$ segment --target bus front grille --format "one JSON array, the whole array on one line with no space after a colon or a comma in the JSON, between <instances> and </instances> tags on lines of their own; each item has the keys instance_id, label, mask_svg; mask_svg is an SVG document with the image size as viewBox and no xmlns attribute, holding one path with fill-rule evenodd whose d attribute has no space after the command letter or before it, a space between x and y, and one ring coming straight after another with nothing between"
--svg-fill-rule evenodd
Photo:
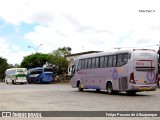
<instances>
[{"instance_id":1,"label":"bus front grille","mask_svg":"<svg viewBox=\"0 0 160 120\"><path fill-rule=\"evenodd\" d=\"M119 79L119 90L123 90L128 89L128 86L127 77L122 77L120 78Z\"/></svg>"}]
</instances>

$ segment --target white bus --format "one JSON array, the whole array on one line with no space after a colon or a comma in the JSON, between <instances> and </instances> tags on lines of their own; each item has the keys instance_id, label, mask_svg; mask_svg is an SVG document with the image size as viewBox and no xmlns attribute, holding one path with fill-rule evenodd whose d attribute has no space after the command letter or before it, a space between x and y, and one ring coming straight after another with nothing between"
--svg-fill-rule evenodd
<instances>
[{"instance_id":1,"label":"white bus","mask_svg":"<svg viewBox=\"0 0 160 120\"><path fill-rule=\"evenodd\" d=\"M83 91L83 89L95 89L98 91L103 90L107 90L108 93L111 94L122 91L124 91L132 95L137 93L135 92L148 91L155 91L157 87L158 75L158 56L156 52L156 51L148 49L134 49L132 50L128 50L113 52L107 52L95 53L87 55L83 55L74 61L74 66L71 66L74 68L72 72L73 77L71 79L71 86L74 88L78 88L79 91Z\"/></svg>"},{"instance_id":2,"label":"white bus","mask_svg":"<svg viewBox=\"0 0 160 120\"><path fill-rule=\"evenodd\" d=\"M27 73L27 69L25 68L10 68L12 69L7 69L5 73L5 83L8 83L6 84L10 83L14 84L18 83L22 83L26 84L27 82L27 77L26 79Z\"/></svg>"}]
</instances>

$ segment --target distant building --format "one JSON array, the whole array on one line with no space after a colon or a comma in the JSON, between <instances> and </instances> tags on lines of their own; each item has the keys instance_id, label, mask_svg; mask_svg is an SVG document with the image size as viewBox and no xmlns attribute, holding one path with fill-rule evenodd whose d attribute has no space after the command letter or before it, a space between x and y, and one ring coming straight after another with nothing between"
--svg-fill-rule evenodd
<instances>
[{"instance_id":1,"label":"distant building","mask_svg":"<svg viewBox=\"0 0 160 120\"><path fill-rule=\"evenodd\" d=\"M67 57L68 65L68 75L70 75L71 74L69 70L69 68L72 64L73 65L74 60L78 57L82 55L94 53L98 53L103 51L86 51L88 52L84 52L72 54L65 56Z\"/></svg>"}]
</instances>

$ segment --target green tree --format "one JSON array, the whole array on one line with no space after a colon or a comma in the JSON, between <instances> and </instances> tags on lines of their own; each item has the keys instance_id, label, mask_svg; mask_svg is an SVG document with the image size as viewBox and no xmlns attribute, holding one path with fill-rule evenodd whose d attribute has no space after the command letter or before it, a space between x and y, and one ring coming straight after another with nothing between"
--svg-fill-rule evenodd
<instances>
[{"instance_id":1,"label":"green tree","mask_svg":"<svg viewBox=\"0 0 160 120\"><path fill-rule=\"evenodd\" d=\"M20 67L28 68L29 70L29 68L42 67L48 60L47 61L48 55L49 54L38 53L34 53L36 54L32 54L24 57L20 65Z\"/></svg>"},{"instance_id":2,"label":"green tree","mask_svg":"<svg viewBox=\"0 0 160 120\"><path fill-rule=\"evenodd\" d=\"M7 63L7 59L6 59L2 57L0 57L0 78L1 82L3 78L4 80L5 75L4 72L5 74L6 69L10 68L9 67L9 64Z\"/></svg>"},{"instance_id":3,"label":"green tree","mask_svg":"<svg viewBox=\"0 0 160 120\"><path fill-rule=\"evenodd\" d=\"M71 48L69 47L62 47L64 48L59 48L56 50L55 50L52 52L48 54L48 58L47 58L49 63L54 67L55 67L55 71L57 75L62 75L66 73L67 73L68 63L66 57L66 55L71 54Z\"/></svg>"}]
</instances>

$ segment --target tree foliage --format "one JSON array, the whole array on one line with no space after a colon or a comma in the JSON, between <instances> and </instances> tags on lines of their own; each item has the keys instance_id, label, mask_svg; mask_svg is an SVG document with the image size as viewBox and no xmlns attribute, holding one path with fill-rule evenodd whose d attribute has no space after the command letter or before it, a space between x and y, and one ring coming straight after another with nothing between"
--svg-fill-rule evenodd
<instances>
[{"instance_id":1,"label":"tree foliage","mask_svg":"<svg viewBox=\"0 0 160 120\"><path fill-rule=\"evenodd\" d=\"M4 79L5 75L4 74L7 68L8 69L9 68L9 64L7 63L7 59L6 59L2 57L0 57L0 80Z\"/></svg>"},{"instance_id":2,"label":"tree foliage","mask_svg":"<svg viewBox=\"0 0 160 120\"><path fill-rule=\"evenodd\" d=\"M55 50L49 54L48 55L48 61L51 65L55 67L55 71L58 75L62 75L66 73L67 73L68 64L67 60L66 55L71 54L71 48L69 47L62 47L64 48L59 48L56 50Z\"/></svg>"},{"instance_id":3,"label":"tree foliage","mask_svg":"<svg viewBox=\"0 0 160 120\"><path fill-rule=\"evenodd\" d=\"M48 54L36 53L34 54L30 54L32 55L25 56L20 65L20 67L23 67L29 69L30 68L41 67L47 62Z\"/></svg>"},{"instance_id":4,"label":"tree foliage","mask_svg":"<svg viewBox=\"0 0 160 120\"><path fill-rule=\"evenodd\" d=\"M71 48L69 47L64 47L62 48L58 48L58 49L53 51L52 54L58 56L65 57L67 55L71 54Z\"/></svg>"},{"instance_id":5,"label":"tree foliage","mask_svg":"<svg viewBox=\"0 0 160 120\"><path fill-rule=\"evenodd\" d=\"M48 54L37 53L26 56L24 58L21 63L20 67L24 67L30 69L28 68L42 67L47 63L49 64L45 66L53 67L55 69L55 73L59 75L61 75L67 73L68 63L66 57L66 55L71 54L71 48L69 47L61 47L63 48L59 48Z\"/></svg>"}]
</instances>

